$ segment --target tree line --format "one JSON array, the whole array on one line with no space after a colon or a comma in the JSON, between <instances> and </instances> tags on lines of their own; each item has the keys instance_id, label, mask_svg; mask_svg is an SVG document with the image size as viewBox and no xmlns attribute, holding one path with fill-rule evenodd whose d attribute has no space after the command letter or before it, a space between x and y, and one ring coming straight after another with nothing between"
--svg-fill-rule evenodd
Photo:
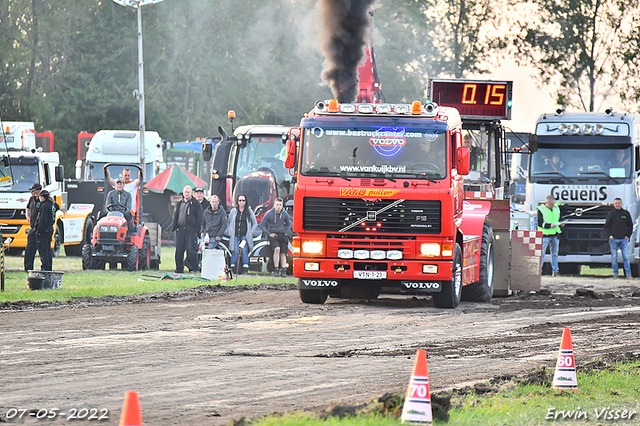
<instances>
[{"instance_id":1,"label":"tree line","mask_svg":"<svg viewBox=\"0 0 640 426\"><path fill-rule=\"evenodd\" d=\"M511 0L379 0L375 5L373 42L386 101L397 102L423 99L428 77L460 78L485 73L508 55L539 70L539 84L554 84L558 103L587 111L598 110L598 99L613 97L633 112L640 95L640 18L638 0L533 0L522 2ZM143 24L147 129L157 131L162 137L176 142L215 135L218 125L228 128L227 111L233 108L237 114L236 124L296 124L316 100L331 98L331 91L321 78L324 60L319 47L320 30L315 0L168 0L142 8ZM138 105L132 94L137 87L137 23L135 10L107 0L2 0L0 7L0 112L4 121L34 121L37 129L54 131L57 148L67 171L74 166L77 132L105 129L137 129Z\"/></svg>"}]
</instances>

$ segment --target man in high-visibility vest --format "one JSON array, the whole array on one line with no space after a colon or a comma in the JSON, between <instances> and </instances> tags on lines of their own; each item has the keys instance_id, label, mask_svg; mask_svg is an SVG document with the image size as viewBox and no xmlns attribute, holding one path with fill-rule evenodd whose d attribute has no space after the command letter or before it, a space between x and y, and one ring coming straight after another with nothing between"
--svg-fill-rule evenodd
<instances>
[{"instance_id":1,"label":"man in high-visibility vest","mask_svg":"<svg viewBox=\"0 0 640 426\"><path fill-rule=\"evenodd\" d=\"M545 197L545 204L538 207L538 228L543 234L542 263L544 263L544 256L548 247L551 246L552 268L552 276L559 276L558 262L559 236L564 223L560 221L560 209L555 204L555 197L550 194Z\"/></svg>"}]
</instances>

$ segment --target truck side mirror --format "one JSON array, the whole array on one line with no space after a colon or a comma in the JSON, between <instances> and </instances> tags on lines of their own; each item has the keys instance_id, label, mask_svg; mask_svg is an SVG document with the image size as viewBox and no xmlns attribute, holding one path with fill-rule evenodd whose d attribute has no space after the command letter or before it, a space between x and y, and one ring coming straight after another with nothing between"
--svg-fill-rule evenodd
<instances>
[{"instance_id":1,"label":"truck side mirror","mask_svg":"<svg viewBox=\"0 0 640 426\"><path fill-rule=\"evenodd\" d=\"M2 155L2 159L0 162L0 187L12 186L13 184L12 174L10 164L10 160L8 155Z\"/></svg>"},{"instance_id":2,"label":"truck side mirror","mask_svg":"<svg viewBox=\"0 0 640 426\"><path fill-rule=\"evenodd\" d=\"M207 139L202 145L202 156L204 161L207 162L211 160L212 156L213 149L213 145L211 141Z\"/></svg>"},{"instance_id":3,"label":"truck side mirror","mask_svg":"<svg viewBox=\"0 0 640 426\"><path fill-rule=\"evenodd\" d=\"M299 137L301 129L299 128L292 128L289 132L289 137L286 143L286 155L284 163L286 168L290 169L295 167L296 151L296 147Z\"/></svg>"},{"instance_id":4,"label":"truck side mirror","mask_svg":"<svg viewBox=\"0 0 640 426\"><path fill-rule=\"evenodd\" d=\"M457 164L456 166L458 174L463 175L468 175L470 170L470 149L467 147L459 147L457 155Z\"/></svg>"},{"instance_id":5,"label":"truck side mirror","mask_svg":"<svg viewBox=\"0 0 640 426\"><path fill-rule=\"evenodd\" d=\"M533 153L537 151L538 149L538 142L537 135L533 134L532 133L529 137L528 146L529 152Z\"/></svg>"},{"instance_id":6,"label":"truck side mirror","mask_svg":"<svg viewBox=\"0 0 640 426\"><path fill-rule=\"evenodd\" d=\"M55 175L55 179L57 182L61 182L64 181L64 167L61 165L59 165L55 167L55 172L54 170Z\"/></svg>"}]
</instances>

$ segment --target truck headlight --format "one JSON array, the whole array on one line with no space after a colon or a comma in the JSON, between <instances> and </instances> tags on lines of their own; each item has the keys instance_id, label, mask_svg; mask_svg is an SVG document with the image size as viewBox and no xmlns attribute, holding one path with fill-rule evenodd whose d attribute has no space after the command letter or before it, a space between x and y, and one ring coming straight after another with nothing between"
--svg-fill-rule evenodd
<instances>
[{"instance_id":1,"label":"truck headlight","mask_svg":"<svg viewBox=\"0 0 640 426\"><path fill-rule=\"evenodd\" d=\"M323 253L323 241L316 241L310 240L308 241L303 241L302 244L302 254L308 254L319 255Z\"/></svg>"},{"instance_id":2,"label":"truck headlight","mask_svg":"<svg viewBox=\"0 0 640 426\"><path fill-rule=\"evenodd\" d=\"M422 243L420 247L420 252L422 256L429 257L439 257L440 255L440 244L438 243Z\"/></svg>"}]
</instances>

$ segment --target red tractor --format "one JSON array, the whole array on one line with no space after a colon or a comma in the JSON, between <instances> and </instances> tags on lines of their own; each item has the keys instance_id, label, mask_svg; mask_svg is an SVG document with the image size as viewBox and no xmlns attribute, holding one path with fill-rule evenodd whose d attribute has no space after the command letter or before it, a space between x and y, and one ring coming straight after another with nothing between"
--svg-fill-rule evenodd
<instances>
[{"instance_id":1,"label":"red tractor","mask_svg":"<svg viewBox=\"0 0 640 426\"><path fill-rule=\"evenodd\" d=\"M106 205L108 191L106 190L108 186L105 179L104 191L105 195L106 215L98 215L101 217L94 229L92 240L91 244L85 244L82 249L82 270L95 269L105 269L105 265L109 263L109 269L116 269L119 262L124 270L132 271L148 269L150 263L150 237L149 230L140 220L142 209L141 202L137 213L133 218L133 223L128 223L124 215L125 207L115 204ZM135 164L124 165L141 171L139 166ZM141 188L139 188L139 200L142 200ZM116 164L108 163L106 167ZM122 167L122 163L116 165Z\"/></svg>"}]
</instances>

